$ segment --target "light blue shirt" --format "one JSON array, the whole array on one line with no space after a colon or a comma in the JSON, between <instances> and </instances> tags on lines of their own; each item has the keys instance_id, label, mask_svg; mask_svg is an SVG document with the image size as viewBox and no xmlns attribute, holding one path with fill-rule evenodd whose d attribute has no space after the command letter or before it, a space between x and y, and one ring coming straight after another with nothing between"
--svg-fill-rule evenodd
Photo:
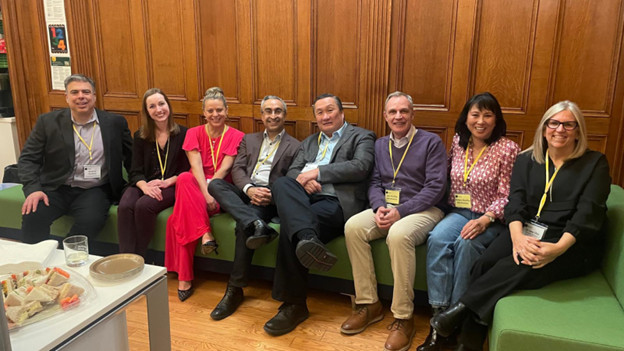
<instances>
[{"instance_id":1,"label":"light blue shirt","mask_svg":"<svg viewBox=\"0 0 624 351\"><path fill-rule=\"evenodd\" d=\"M346 121L340 129L333 133L331 137L328 137L325 133L321 132L321 140L319 145L319 149L316 157L315 162L318 166L325 165L329 164L335 147L340 139L347 125ZM323 156L324 150L327 145L327 150L325 153L324 158Z\"/></svg>"}]
</instances>

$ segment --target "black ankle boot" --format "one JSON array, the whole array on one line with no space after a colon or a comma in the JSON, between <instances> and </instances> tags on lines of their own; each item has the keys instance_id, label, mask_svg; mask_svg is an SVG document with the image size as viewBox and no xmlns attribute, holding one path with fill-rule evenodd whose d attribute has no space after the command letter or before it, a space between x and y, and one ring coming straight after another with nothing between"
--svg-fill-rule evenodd
<instances>
[{"instance_id":1,"label":"black ankle boot","mask_svg":"<svg viewBox=\"0 0 624 351\"><path fill-rule=\"evenodd\" d=\"M448 308L447 310L433 317L430 322L431 327L436 330L439 335L446 337L450 336L453 332L460 324L468 314L469 310L463 303L457 301L457 303Z\"/></svg>"}]
</instances>

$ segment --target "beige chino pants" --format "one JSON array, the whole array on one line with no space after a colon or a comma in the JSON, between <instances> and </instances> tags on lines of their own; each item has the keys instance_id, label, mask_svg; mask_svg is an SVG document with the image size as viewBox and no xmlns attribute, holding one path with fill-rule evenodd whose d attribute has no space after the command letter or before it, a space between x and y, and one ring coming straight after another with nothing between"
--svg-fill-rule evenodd
<instances>
[{"instance_id":1,"label":"beige chino pants","mask_svg":"<svg viewBox=\"0 0 624 351\"><path fill-rule=\"evenodd\" d=\"M444 213L436 207L431 207L425 211L407 216L394 223L389 229L383 230L377 227L372 209L368 209L353 216L345 223L345 231L346 245L352 267L356 296L356 304L370 304L378 301L377 286L370 241L385 237L389 252L394 281L393 298L391 309L394 318L401 319L412 318L414 293L413 286L415 277L416 263L415 246L420 245L425 242L429 231L444 217Z\"/></svg>"}]
</instances>

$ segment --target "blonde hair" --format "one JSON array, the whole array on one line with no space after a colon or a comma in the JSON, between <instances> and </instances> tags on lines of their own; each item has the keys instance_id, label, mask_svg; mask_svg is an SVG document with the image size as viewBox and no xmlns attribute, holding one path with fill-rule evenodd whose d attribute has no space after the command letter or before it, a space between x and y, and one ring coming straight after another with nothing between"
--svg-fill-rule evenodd
<instances>
[{"instance_id":1,"label":"blonde hair","mask_svg":"<svg viewBox=\"0 0 624 351\"><path fill-rule=\"evenodd\" d=\"M537 163L542 164L545 162L544 154L547 148L547 142L543 135L545 130L547 121L557 114L563 111L569 111L574 117L578 125L577 130L577 137L576 144L572 153L569 157L569 159L577 158L583 155L588 148L586 122L585 124L584 116L579 107L573 102L566 100L557 103L549 108L544 114L535 133L532 146L523 152L532 152L532 157Z\"/></svg>"},{"instance_id":2,"label":"blonde hair","mask_svg":"<svg viewBox=\"0 0 624 351\"><path fill-rule=\"evenodd\" d=\"M228 108L227 102L224 96L223 90L219 87L212 87L208 89L207 89L202 100L202 110L206 109L205 108L205 102L208 100L218 100L222 101L223 104L226 109Z\"/></svg>"}]
</instances>

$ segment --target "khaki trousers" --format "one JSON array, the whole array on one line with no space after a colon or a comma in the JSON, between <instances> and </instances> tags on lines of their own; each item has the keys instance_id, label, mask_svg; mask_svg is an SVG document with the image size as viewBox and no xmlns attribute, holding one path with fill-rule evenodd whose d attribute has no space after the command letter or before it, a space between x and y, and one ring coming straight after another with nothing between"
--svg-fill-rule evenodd
<instances>
[{"instance_id":1,"label":"khaki trousers","mask_svg":"<svg viewBox=\"0 0 624 351\"><path fill-rule=\"evenodd\" d=\"M356 296L356 304L370 304L378 301L377 285L371 248L369 243L374 240L385 237L389 252L394 281L393 298L391 309L395 319L407 319L412 317L414 293L413 286L415 277L416 265L415 247L425 242L428 232L444 217L444 213L436 207L431 207L425 211L407 216L394 223L389 229L383 230L377 227L372 209L366 210L355 215L349 219L345 225L345 231L346 245L352 267Z\"/></svg>"}]
</instances>

